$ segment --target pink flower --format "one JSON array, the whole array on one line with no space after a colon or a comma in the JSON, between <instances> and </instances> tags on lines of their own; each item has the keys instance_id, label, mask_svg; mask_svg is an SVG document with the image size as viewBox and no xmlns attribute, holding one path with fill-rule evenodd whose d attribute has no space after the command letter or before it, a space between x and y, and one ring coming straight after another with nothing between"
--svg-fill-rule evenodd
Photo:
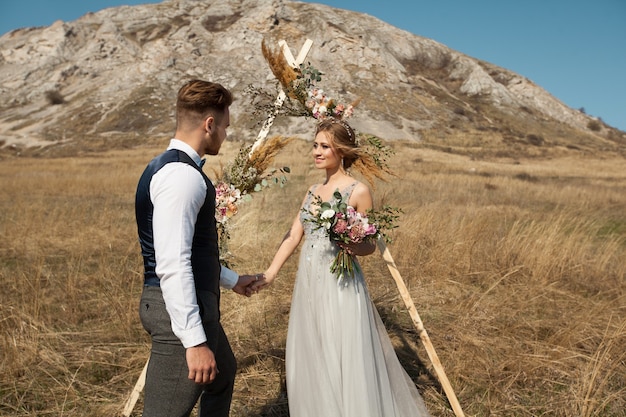
<instances>
[{"instance_id":1,"label":"pink flower","mask_svg":"<svg viewBox=\"0 0 626 417\"><path fill-rule=\"evenodd\" d=\"M366 236L366 232L362 224L358 223L351 227L348 233L348 235L351 240L352 241L356 243L361 242Z\"/></svg>"},{"instance_id":2,"label":"pink flower","mask_svg":"<svg viewBox=\"0 0 626 417\"><path fill-rule=\"evenodd\" d=\"M347 222L343 219L339 218L339 214L339 212L337 216L338 218L338 219L334 227L333 226L333 231L338 234L341 234L345 233L348 228L348 226Z\"/></svg>"}]
</instances>

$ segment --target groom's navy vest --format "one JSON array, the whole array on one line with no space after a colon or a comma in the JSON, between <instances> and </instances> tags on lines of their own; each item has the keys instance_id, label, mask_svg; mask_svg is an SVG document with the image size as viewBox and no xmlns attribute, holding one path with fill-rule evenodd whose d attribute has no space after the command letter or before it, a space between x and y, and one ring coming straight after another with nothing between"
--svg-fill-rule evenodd
<instances>
[{"instance_id":1,"label":"groom's navy vest","mask_svg":"<svg viewBox=\"0 0 626 417\"><path fill-rule=\"evenodd\" d=\"M219 283L220 269L218 241L215 214L215 190L211 182L193 160L184 152L174 149L170 149L153 159L146 168L139 181L136 194L135 211L139 237L144 264L144 285L151 286L159 286L159 279L155 271L156 264L153 234L153 207L150 196L150 183L153 175L169 162L181 162L189 164L200 172L207 186L207 192L204 204L201 208L196 221L192 245L191 260L196 289L211 291L219 296ZM171 219L171 221L180 221L180 219Z\"/></svg>"}]
</instances>

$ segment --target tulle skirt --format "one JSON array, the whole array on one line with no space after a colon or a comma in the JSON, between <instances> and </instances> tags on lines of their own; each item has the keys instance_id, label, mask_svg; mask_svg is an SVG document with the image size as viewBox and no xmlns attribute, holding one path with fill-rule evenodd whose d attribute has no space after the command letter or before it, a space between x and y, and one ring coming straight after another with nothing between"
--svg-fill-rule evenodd
<instances>
[{"instance_id":1,"label":"tulle skirt","mask_svg":"<svg viewBox=\"0 0 626 417\"><path fill-rule=\"evenodd\" d=\"M290 313L286 352L287 391L290 417L420 417L429 415L414 384L399 362L381 319L369 296L362 274L339 281L330 271L330 265L338 248L326 239L307 238L303 243Z\"/></svg>"}]
</instances>

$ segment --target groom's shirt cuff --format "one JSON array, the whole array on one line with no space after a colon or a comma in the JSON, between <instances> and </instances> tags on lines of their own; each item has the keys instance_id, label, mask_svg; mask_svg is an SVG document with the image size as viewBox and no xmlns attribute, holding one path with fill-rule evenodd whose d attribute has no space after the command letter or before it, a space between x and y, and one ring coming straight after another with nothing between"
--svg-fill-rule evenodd
<instances>
[{"instance_id":1,"label":"groom's shirt cuff","mask_svg":"<svg viewBox=\"0 0 626 417\"><path fill-rule=\"evenodd\" d=\"M220 286L227 289L232 289L237 283L239 279L239 275L234 271L222 265L220 275Z\"/></svg>"}]
</instances>

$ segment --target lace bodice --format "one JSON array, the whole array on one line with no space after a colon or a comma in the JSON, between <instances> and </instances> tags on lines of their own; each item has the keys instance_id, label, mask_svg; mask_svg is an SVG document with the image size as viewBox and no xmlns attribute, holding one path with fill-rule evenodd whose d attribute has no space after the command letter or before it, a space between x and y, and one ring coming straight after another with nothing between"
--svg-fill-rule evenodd
<instances>
[{"instance_id":1,"label":"lace bodice","mask_svg":"<svg viewBox=\"0 0 626 417\"><path fill-rule=\"evenodd\" d=\"M319 240L329 240L325 230L318 228L315 223L310 221L312 218L311 212L315 212L316 208L314 205L314 193L318 186L319 185L314 185L310 191L308 192L300 214L300 219L304 229L305 238ZM347 200L358 183L354 182L340 191L345 200ZM336 198L333 196L330 201L332 203L336 203Z\"/></svg>"}]
</instances>

